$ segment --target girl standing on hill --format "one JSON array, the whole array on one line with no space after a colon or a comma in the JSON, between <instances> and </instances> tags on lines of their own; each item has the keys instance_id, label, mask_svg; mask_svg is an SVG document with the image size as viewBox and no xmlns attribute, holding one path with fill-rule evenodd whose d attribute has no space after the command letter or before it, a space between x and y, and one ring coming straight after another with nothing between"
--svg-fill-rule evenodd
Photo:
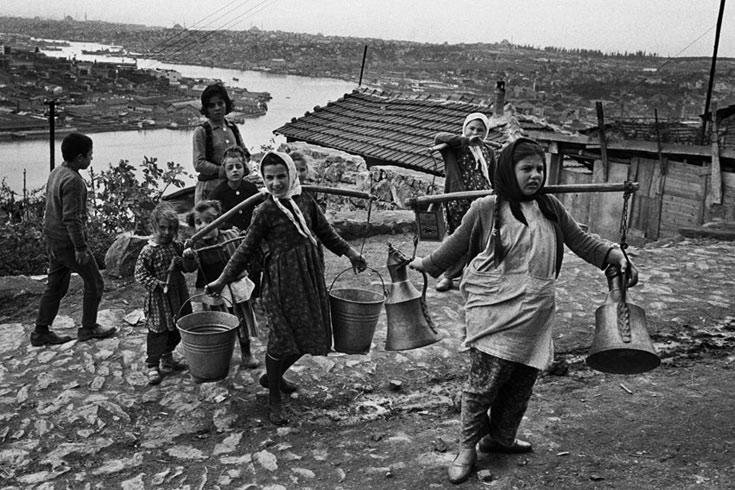
<instances>
[{"instance_id":1,"label":"girl standing on hill","mask_svg":"<svg viewBox=\"0 0 735 490\"><path fill-rule=\"evenodd\" d=\"M595 266L617 265L628 277L629 287L637 283L637 271L620 249L581 230L572 217L555 197L541 193L546 176L545 151L534 141L522 138L506 146L500 154L494 180L496 195L475 200L456 231L429 256L412 260L411 267L437 276L465 254L470 258L460 286L465 299L466 337L463 344L469 352L471 366L468 378L463 387L461 409L462 432L459 453L448 469L450 482L459 484L470 476L476 461L476 443L483 452L519 453L532 451L531 443L514 438L527 407L538 372L548 366L553 358L552 326L555 313L555 282L561 266L565 244L576 254Z\"/></svg>"},{"instance_id":2,"label":"girl standing on hill","mask_svg":"<svg viewBox=\"0 0 735 490\"><path fill-rule=\"evenodd\" d=\"M136 281L145 287L147 292L144 307L147 329L147 372L149 384L156 385L162 381L162 375L185 369L185 365L174 360L173 352L181 339L175 323L177 313L186 314L191 313L191 306L187 302L189 296L185 278L182 272L193 272L196 268L196 262L182 258L184 246L177 239L179 224L178 216L173 208L167 203L160 203L153 210L150 217L150 223L153 233L151 240L144 246L137 259L134 273Z\"/></svg>"},{"instance_id":3,"label":"girl standing on hill","mask_svg":"<svg viewBox=\"0 0 735 490\"><path fill-rule=\"evenodd\" d=\"M295 165L288 153L270 151L260 161L260 170L269 196L254 212L253 219L242 243L232 257L219 278L207 286L211 292L218 293L247 267L248 260L262 244L266 244L262 289L262 299L270 331L266 359L266 374L260 380L261 384L269 389L269 419L278 426L287 423L281 412L281 391L288 392L297 389L283 378L283 374L304 354L325 355L331 350L332 338L327 289L324 280L324 268L318 254L317 238L334 254L347 256L355 269L361 271L367 267L364 258L336 233L312 198L302 193Z\"/></svg>"},{"instance_id":4,"label":"girl standing on hill","mask_svg":"<svg viewBox=\"0 0 735 490\"><path fill-rule=\"evenodd\" d=\"M489 120L483 113L475 112L466 116L460 135L445 132L436 134L434 141L434 145L447 144L444 148L440 150L445 164L445 193L476 190L485 190L492 189L492 182L495 164L495 156L493 151L484 141L489 132ZM463 217L470 207L471 200L448 201L445 207L445 214L447 221L447 234L451 234L460 224ZM465 263L465 257L459 257L457 262L446 270L436 285L437 291L446 291L452 288L454 279L461 277Z\"/></svg>"},{"instance_id":5,"label":"girl standing on hill","mask_svg":"<svg viewBox=\"0 0 735 490\"><path fill-rule=\"evenodd\" d=\"M200 112L208 119L195 129L193 135L193 166L198 175L198 180L195 190L195 204L201 200L211 198L210 194L217 186L225 181L225 171L222 163L225 150L231 146L237 146L243 148L249 161L250 154L244 144L236 124L229 121L224 117L232 111L233 104L224 86L220 84L213 84L206 87L201 96L202 106Z\"/></svg>"}]
</instances>

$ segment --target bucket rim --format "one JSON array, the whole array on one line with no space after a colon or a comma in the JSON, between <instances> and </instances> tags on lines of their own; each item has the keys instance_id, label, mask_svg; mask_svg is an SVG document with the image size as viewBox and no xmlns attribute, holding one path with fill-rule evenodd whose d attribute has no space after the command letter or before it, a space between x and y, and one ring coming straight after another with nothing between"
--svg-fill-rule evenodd
<instances>
[{"instance_id":1,"label":"bucket rim","mask_svg":"<svg viewBox=\"0 0 735 490\"><path fill-rule=\"evenodd\" d=\"M355 304L365 304L374 305L383 304L387 298L386 298L385 294L380 294L382 293L365 289L357 288L341 288L337 289L329 289L329 297L334 299L348 303ZM357 301L343 298L335 296L332 292L338 292L341 291L359 291L369 293L378 296L383 296L379 299L367 301Z\"/></svg>"}]
</instances>

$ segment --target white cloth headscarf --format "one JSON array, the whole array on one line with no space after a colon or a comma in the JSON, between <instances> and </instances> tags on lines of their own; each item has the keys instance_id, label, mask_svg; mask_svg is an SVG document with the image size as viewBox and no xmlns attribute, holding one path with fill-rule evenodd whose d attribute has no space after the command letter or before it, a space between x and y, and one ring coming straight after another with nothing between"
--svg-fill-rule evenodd
<instances>
[{"instance_id":1,"label":"white cloth headscarf","mask_svg":"<svg viewBox=\"0 0 735 490\"><path fill-rule=\"evenodd\" d=\"M480 169L489 184L490 183L490 179L487 162L486 161L480 146L470 145L469 149L475 159L476 169ZM489 133L489 120L485 115L479 112L475 112L468 115L465 119L462 130L462 134L464 135L467 127L470 122L477 120L483 123L485 130L482 140L486 139Z\"/></svg>"},{"instance_id":2,"label":"white cloth headscarf","mask_svg":"<svg viewBox=\"0 0 735 490\"><path fill-rule=\"evenodd\" d=\"M277 206L289 219L294 225L300 234L309 239L316 245L316 240L306 223L305 219L299 207L293 200L293 196L300 195L302 191L296 168L292 158L286 152L269 151L262 158L260 164L260 169L261 175L265 181L263 174L263 163L269 155L275 156L286 166L288 177L288 188L284 196L280 198L273 196L273 200ZM289 200L294 211L289 210L280 200ZM264 190L268 194L267 186Z\"/></svg>"}]
</instances>

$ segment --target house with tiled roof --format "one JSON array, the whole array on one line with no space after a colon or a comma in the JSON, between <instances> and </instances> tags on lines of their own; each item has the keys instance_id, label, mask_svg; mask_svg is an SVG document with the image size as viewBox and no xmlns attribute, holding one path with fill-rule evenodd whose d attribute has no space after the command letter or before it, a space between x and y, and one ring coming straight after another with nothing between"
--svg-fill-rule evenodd
<instances>
[{"instance_id":1,"label":"house with tiled roof","mask_svg":"<svg viewBox=\"0 0 735 490\"><path fill-rule=\"evenodd\" d=\"M472 112L481 112L491 117L491 129L487 141L498 148L507 140L508 120L493 117L493 105L486 100L464 97L450 97L443 99L413 94L394 93L361 87L335 101L315 108L302 117L293 119L273 132L286 137L287 141L299 141L343 151L363 157L368 166L387 165L416 170L439 176L444 174L443 161L432 156L428 150L433 144L434 135L439 132L460 133L465 116ZM560 130L535 118L519 115L516 118L522 130L555 131Z\"/></svg>"},{"instance_id":2,"label":"house with tiled roof","mask_svg":"<svg viewBox=\"0 0 735 490\"><path fill-rule=\"evenodd\" d=\"M728 140L721 149L716 143L693 146L689 129L676 124L659 126L673 141L638 139L632 136L635 132L650 134L650 129L637 124L619 125L620 136L602 145L599 132L575 133L562 130L534 117L520 114L493 116L494 107L506 107L501 103L459 96L442 98L361 88L290 121L273 131L287 139L339 150L363 157L368 167L390 165L443 176L443 162L428 151L437 132L444 131L459 133L465 116L477 110L490 116L492 126L487 142L500 148L514 130L539 141L548 153L548 184L596 183L638 181L641 189L633 195L627 207L630 238L647 240L678 234L681 227L698 226L714 220L735 223L735 154ZM589 224L590 230L611 239L617 239L624 203L620 194L587 194L573 193L559 196L579 222ZM725 123L735 119L734 110L718 112L718 119Z\"/></svg>"}]
</instances>

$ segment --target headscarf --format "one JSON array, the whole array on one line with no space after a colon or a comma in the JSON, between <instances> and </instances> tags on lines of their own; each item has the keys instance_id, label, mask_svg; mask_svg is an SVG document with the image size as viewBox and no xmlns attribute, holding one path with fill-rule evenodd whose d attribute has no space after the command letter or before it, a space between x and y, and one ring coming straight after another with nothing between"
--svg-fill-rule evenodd
<instances>
[{"instance_id":1,"label":"headscarf","mask_svg":"<svg viewBox=\"0 0 735 490\"><path fill-rule=\"evenodd\" d=\"M264 164L267 160L271 166L274 159L278 160L286 166L288 177L288 188L284 196L280 198L273 196L273 200L278 208L286 215L302 236L309 238L312 243L317 244L316 240L306 223L305 219L298 205L294 202L293 197L301 194L301 186L296 169L295 165L291 157L286 152L269 151L262 158L260 164L260 169L261 175L264 179L263 172ZM282 201L290 202L291 211L286 207ZM264 190L268 194L267 186Z\"/></svg>"},{"instance_id":2,"label":"headscarf","mask_svg":"<svg viewBox=\"0 0 735 490\"><path fill-rule=\"evenodd\" d=\"M547 169L544 151L536 141L528 138L518 138L507 145L501 150L495 171L494 178L495 184L494 191L497 196L494 214L494 221L493 232L495 265L499 265L506 253L500 238L500 229L502 225L500 211L502 201L508 201L513 216L527 227L528 223L521 209L521 202L535 200L542 214L554 224L557 245L556 250L556 274L558 275L563 255L563 238L557 213L550 196L541 193L545 183L545 179L533 195L527 196L523 194L517 181L515 173L515 167L518 162L529 156L537 155L541 156L544 168L544 178L547 174Z\"/></svg>"},{"instance_id":3,"label":"headscarf","mask_svg":"<svg viewBox=\"0 0 735 490\"><path fill-rule=\"evenodd\" d=\"M480 169L489 184L491 181L488 169L488 165L485 159L481 148L470 144L469 149L475 159L476 169ZM470 122L477 120L481 121L485 127L485 132L481 139L486 139L489 133L489 120L485 115L479 112L475 112L468 115L463 123L462 134L464 135L466 129Z\"/></svg>"}]
</instances>

